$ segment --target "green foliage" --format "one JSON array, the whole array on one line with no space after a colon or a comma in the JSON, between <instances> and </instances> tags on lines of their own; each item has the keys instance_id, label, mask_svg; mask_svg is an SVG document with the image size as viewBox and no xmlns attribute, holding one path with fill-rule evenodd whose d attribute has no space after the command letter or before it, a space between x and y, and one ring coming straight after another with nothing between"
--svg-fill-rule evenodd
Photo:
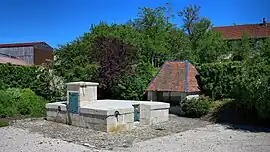
<instances>
[{"instance_id":1,"label":"green foliage","mask_svg":"<svg viewBox=\"0 0 270 152\"><path fill-rule=\"evenodd\" d=\"M63 95L63 85L61 78L60 78L56 76L55 75L52 70L51 70L45 66L17 66L9 64L0 64L0 79L1 89L16 88L29 88L34 91L37 95L41 96L50 101L55 101L55 97L57 99ZM8 90L16 94L19 91L13 90Z\"/></svg>"},{"instance_id":2,"label":"green foliage","mask_svg":"<svg viewBox=\"0 0 270 152\"><path fill-rule=\"evenodd\" d=\"M143 98L143 94L145 89L145 85L149 83L152 79L157 71L151 64L139 64L136 69L136 75L132 76L124 77L126 78L121 79L115 87L113 87L114 97L118 99L133 100L142 100Z\"/></svg>"},{"instance_id":3,"label":"green foliage","mask_svg":"<svg viewBox=\"0 0 270 152\"><path fill-rule=\"evenodd\" d=\"M37 117L45 115L45 105L46 101L41 97L37 96L34 92L29 89L24 89L20 90L16 88L9 88L8 90L4 91L5 90L0 90L0 116L1 118L10 117L17 117L22 115L25 116Z\"/></svg>"},{"instance_id":4,"label":"green foliage","mask_svg":"<svg viewBox=\"0 0 270 152\"><path fill-rule=\"evenodd\" d=\"M190 48L185 54L185 59L188 59L191 63L196 64L215 62L215 61L219 60L219 57L225 53L227 48L224 42L221 37L218 33L215 33L210 30L212 26L211 21L204 17L200 17L199 15L200 7L196 5L189 5L182 10L178 12L178 14L181 18L182 19L184 24L183 26L183 30L187 35L188 39L185 40L185 44L190 46L186 46L185 48Z\"/></svg>"},{"instance_id":5,"label":"green foliage","mask_svg":"<svg viewBox=\"0 0 270 152\"><path fill-rule=\"evenodd\" d=\"M185 116L194 118L198 118L203 116L210 112L211 108L211 101L207 99L200 99L202 98L198 99L192 98L193 99L183 101L181 105L181 109L184 113Z\"/></svg>"},{"instance_id":6,"label":"green foliage","mask_svg":"<svg viewBox=\"0 0 270 152\"><path fill-rule=\"evenodd\" d=\"M235 94L235 90L237 85L236 81L236 77L241 74L242 64L243 63L237 62L220 62L222 63L217 63L201 64L203 65L197 67L197 70L198 68L200 74L200 78L199 85L201 89L206 96L209 96L214 99L227 98L235 97L238 94Z\"/></svg>"},{"instance_id":7,"label":"green foliage","mask_svg":"<svg viewBox=\"0 0 270 152\"><path fill-rule=\"evenodd\" d=\"M246 109L247 113L250 111L255 109L257 111L258 115L262 120L266 119L270 119L270 109L269 111L270 105L270 86L270 75L269 77L270 70L270 66L267 62L267 57L259 57L259 56L249 60L244 63L244 69L243 67L242 72L241 79L239 76L237 80L238 86L238 96L236 96L236 98Z\"/></svg>"},{"instance_id":8,"label":"green foliage","mask_svg":"<svg viewBox=\"0 0 270 152\"><path fill-rule=\"evenodd\" d=\"M239 114L245 117L252 114L262 121L270 119L270 102L269 98L270 92L270 77L269 75L270 71L270 67L267 56L265 56L261 53L245 59L245 61L241 62L228 62L218 63L204 64L201 66L199 68L201 76L200 82L200 86L204 94L210 96L214 99L228 98L232 98L236 100L237 104L237 110Z\"/></svg>"},{"instance_id":9,"label":"green foliage","mask_svg":"<svg viewBox=\"0 0 270 152\"><path fill-rule=\"evenodd\" d=\"M33 117L37 117L44 116L45 114L45 107L46 101L42 98L36 95L35 94L32 90L28 89L22 89L21 92L20 101L17 108L18 108L18 112L22 115L29 115Z\"/></svg>"},{"instance_id":10,"label":"green foliage","mask_svg":"<svg viewBox=\"0 0 270 152\"><path fill-rule=\"evenodd\" d=\"M13 95L5 91L1 90L0 91L0 117L9 117L14 116L18 114L16 108L16 106L19 101L18 98L16 101L15 97L11 96Z\"/></svg>"}]
</instances>

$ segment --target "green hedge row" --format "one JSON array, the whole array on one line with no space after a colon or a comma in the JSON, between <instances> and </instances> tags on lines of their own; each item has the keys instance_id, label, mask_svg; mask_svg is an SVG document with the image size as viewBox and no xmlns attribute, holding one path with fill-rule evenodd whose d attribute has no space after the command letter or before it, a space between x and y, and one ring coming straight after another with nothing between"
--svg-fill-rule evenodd
<instances>
[{"instance_id":1,"label":"green hedge row","mask_svg":"<svg viewBox=\"0 0 270 152\"><path fill-rule=\"evenodd\" d=\"M21 88L21 89L25 88L29 88L33 91L38 95L41 96L50 101L57 95L51 88L51 80L52 80L49 76L48 72L44 70L39 70L39 66L19 66L8 64L0 64L0 89L5 90L9 88Z\"/></svg>"},{"instance_id":2,"label":"green hedge row","mask_svg":"<svg viewBox=\"0 0 270 152\"><path fill-rule=\"evenodd\" d=\"M209 96L215 100L226 98L230 98L234 99L237 103L239 109L237 110L242 116L257 115L257 119L266 120L270 120L270 74L270 65L266 64L266 60L259 60L253 59L248 62L230 62L216 63L204 64L199 67L198 68L200 75L199 84L204 95Z\"/></svg>"},{"instance_id":3,"label":"green hedge row","mask_svg":"<svg viewBox=\"0 0 270 152\"><path fill-rule=\"evenodd\" d=\"M214 99L227 98L233 98L238 95L234 93L237 86L236 79L242 72L242 63L240 62L223 62L221 63L215 63L203 64L197 68L200 74L199 84L202 91L206 96L210 96Z\"/></svg>"}]
</instances>

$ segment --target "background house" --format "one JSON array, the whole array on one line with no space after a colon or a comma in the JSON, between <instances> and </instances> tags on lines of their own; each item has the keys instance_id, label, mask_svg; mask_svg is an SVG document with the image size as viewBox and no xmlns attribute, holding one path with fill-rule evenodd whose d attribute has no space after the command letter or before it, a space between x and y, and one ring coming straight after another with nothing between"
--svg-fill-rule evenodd
<instances>
[{"instance_id":1,"label":"background house","mask_svg":"<svg viewBox=\"0 0 270 152\"><path fill-rule=\"evenodd\" d=\"M44 42L33 42L29 43L24 43L4 44L0 44L0 57L1 57L6 60L8 59L6 58L12 58L14 59L9 59L13 61L15 58L18 59L24 60L27 64L35 65L39 65L43 63L48 59L52 60L53 58L53 48L46 43Z\"/></svg>"},{"instance_id":2,"label":"background house","mask_svg":"<svg viewBox=\"0 0 270 152\"><path fill-rule=\"evenodd\" d=\"M32 65L30 64L29 64L26 62L24 60L15 58L9 57L0 56L0 63L4 64L9 63L15 65L19 65L23 66Z\"/></svg>"},{"instance_id":3,"label":"background house","mask_svg":"<svg viewBox=\"0 0 270 152\"><path fill-rule=\"evenodd\" d=\"M258 24L251 24L237 25L229 26L213 27L212 29L213 31L221 33L221 37L222 36L224 40L232 41L233 40L238 40L242 38L245 34L251 39L261 39L265 38L270 37L270 23L268 23L266 22L266 18L263 18L263 22Z\"/></svg>"},{"instance_id":4,"label":"background house","mask_svg":"<svg viewBox=\"0 0 270 152\"><path fill-rule=\"evenodd\" d=\"M198 73L196 69L192 64L187 61L166 61L162 66L156 76L148 86L145 93L147 93L147 100L159 101L168 102L172 105L180 105L180 101L181 101L187 97L188 98L194 97L198 97L200 92L196 77Z\"/></svg>"}]
</instances>

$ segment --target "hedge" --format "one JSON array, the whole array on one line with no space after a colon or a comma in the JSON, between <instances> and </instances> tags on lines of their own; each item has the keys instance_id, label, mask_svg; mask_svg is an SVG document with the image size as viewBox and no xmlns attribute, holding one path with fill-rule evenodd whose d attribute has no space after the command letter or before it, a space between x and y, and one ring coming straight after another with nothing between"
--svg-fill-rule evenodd
<instances>
[{"instance_id":1,"label":"hedge","mask_svg":"<svg viewBox=\"0 0 270 152\"><path fill-rule=\"evenodd\" d=\"M33 91L38 95L43 97L48 100L52 102L54 98L54 96L59 96L62 94L57 93L58 90L54 91L51 87L51 82L53 79L49 77L49 75L47 71L38 69L41 67L37 66L19 66L8 64L0 64L0 89L5 90L9 88L21 88L21 89L25 88L29 88Z\"/></svg>"},{"instance_id":2,"label":"hedge","mask_svg":"<svg viewBox=\"0 0 270 152\"><path fill-rule=\"evenodd\" d=\"M203 64L197 68L200 74L199 85L202 91L206 96L210 96L214 99L229 98L233 98L236 96L235 91L237 83L236 82L236 78L241 75L242 69L242 63L240 62L222 62L220 63L211 63Z\"/></svg>"}]
</instances>

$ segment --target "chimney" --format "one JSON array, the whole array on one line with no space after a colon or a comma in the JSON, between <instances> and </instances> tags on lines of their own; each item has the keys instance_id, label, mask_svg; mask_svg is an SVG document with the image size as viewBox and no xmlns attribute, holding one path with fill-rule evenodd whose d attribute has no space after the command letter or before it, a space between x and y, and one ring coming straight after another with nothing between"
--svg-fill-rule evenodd
<instances>
[{"instance_id":1,"label":"chimney","mask_svg":"<svg viewBox=\"0 0 270 152\"><path fill-rule=\"evenodd\" d=\"M263 25L266 25L266 18L264 16L263 21Z\"/></svg>"}]
</instances>

